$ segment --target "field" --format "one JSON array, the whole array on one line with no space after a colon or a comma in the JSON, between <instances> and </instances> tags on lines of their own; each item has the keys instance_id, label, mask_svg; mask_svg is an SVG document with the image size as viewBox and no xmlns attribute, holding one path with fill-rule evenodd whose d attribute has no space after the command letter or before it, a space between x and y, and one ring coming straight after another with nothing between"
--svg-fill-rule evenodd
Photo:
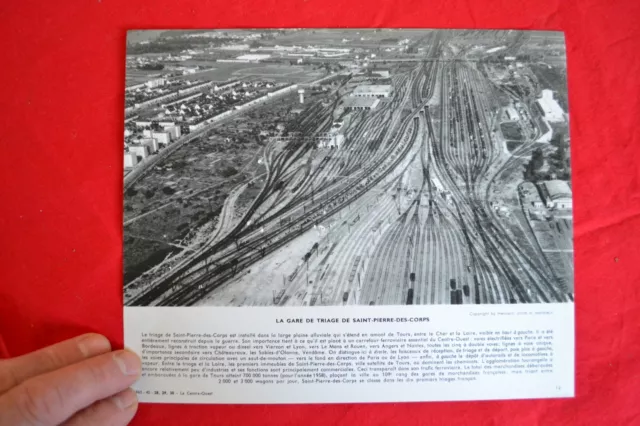
<instances>
[{"instance_id":1,"label":"field","mask_svg":"<svg viewBox=\"0 0 640 426\"><path fill-rule=\"evenodd\" d=\"M245 79L250 78L265 79L293 84L322 78L327 73L317 65L294 66L258 63L230 63L201 60L190 60L182 62L182 66L198 66L212 69L194 74L178 77L187 80L227 81L233 79ZM168 70L154 71L148 71L132 68L128 68L126 72L126 87L148 81L152 76L169 72Z\"/></svg>"},{"instance_id":2,"label":"field","mask_svg":"<svg viewBox=\"0 0 640 426\"><path fill-rule=\"evenodd\" d=\"M168 72L165 70L141 70L133 68L128 68L126 71L126 86L130 86L138 84L143 83L151 79L153 75L158 75Z\"/></svg>"},{"instance_id":3,"label":"field","mask_svg":"<svg viewBox=\"0 0 640 426\"><path fill-rule=\"evenodd\" d=\"M162 259L157 252L167 252L167 245L159 245L160 242L181 241L188 235L190 229L194 229L215 218L221 210L225 198L232 188L252 178L252 174L240 172L262 148L256 139L244 135L229 141L226 135L215 135L186 145L175 153L170 159L150 172L148 176L125 194L125 222L128 236L125 240L125 280L129 280ZM187 170L190 178L184 177Z\"/></svg>"},{"instance_id":4,"label":"field","mask_svg":"<svg viewBox=\"0 0 640 426\"><path fill-rule=\"evenodd\" d=\"M548 222L532 222L532 226L541 248L547 255L550 265L561 283L573 291L573 242L572 221L567 219L560 219Z\"/></svg>"},{"instance_id":5,"label":"field","mask_svg":"<svg viewBox=\"0 0 640 426\"><path fill-rule=\"evenodd\" d=\"M158 38L164 31L162 30L131 30L127 32L127 43L138 43L144 41L152 41Z\"/></svg>"},{"instance_id":6,"label":"field","mask_svg":"<svg viewBox=\"0 0 640 426\"><path fill-rule=\"evenodd\" d=\"M350 30L338 31L332 30L321 29L312 31L294 32L277 37L277 43L281 45L318 44L325 46L342 47L347 48L356 46L361 47L371 46L374 47L380 47L384 45L397 45L397 41L407 38L412 39L417 39L425 36L427 32L423 30L403 30L383 31L375 32L371 30ZM344 38L348 42L343 42Z\"/></svg>"},{"instance_id":7,"label":"field","mask_svg":"<svg viewBox=\"0 0 640 426\"><path fill-rule=\"evenodd\" d=\"M521 129L517 122L505 122L500 124L501 129L504 139L508 140L521 141L523 137Z\"/></svg>"},{"instance_id":8,"label":"field","mask_svg":"<svg viewBox=\"0 0 640 426\"><path fill-rule=\"evenodd\" d=\"M213 66L213 70L207 71L183 77L188 79L223 81L233 79L245 79L250 77L295 83L318 79L325 75L323 70L317 69L312 66L287 66L268 64L235 63L209 62L207 66ZM203 61L198 61L198 64L203 65Z\"/></svg>"},{"instance_id":9,"label":"field","mask_svg":"<svg viewBox=\"0 0 640 426\"><path fill-rule=\"evenodd\" d=\"M276 122L285 122L291 118L290 109L298 104L296 95L283 98L270 106L246 113L214 129L208 134L180 148L168 159L157 166L125 193L124 206L125 239L124 243L125 273L125 282L129 282L162 261L165 256L202 237L194 231L202 231L207 223L213 225L219 222L225 200L235 191L237 198L236 207L227 213L233 217L239 215L255 197L262 185L266 169L260 162L266 141L258 136L259 131L274 127Z\"/></svg>"},{"instance_id":10,"label":"field","mask_svg":"<svg viewBox=\"0 0 640 426\"><path fill-rule=\"evenodd\" d=\"M508 151L512 153L520 147L523 143L519 141L507 141L506 144Z\"/></svg>"}]
</instances>

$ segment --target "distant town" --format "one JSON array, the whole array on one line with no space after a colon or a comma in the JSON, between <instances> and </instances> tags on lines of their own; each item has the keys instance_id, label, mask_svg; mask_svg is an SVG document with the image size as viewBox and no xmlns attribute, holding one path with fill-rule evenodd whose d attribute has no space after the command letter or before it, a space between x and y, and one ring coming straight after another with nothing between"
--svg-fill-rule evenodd
<instances>
[{"instance_id":1,"label":"distant town","mask_svg":"<svg viewBox=\"0 0 640 426\"><path fill-rule=\"evenodd\" d=\"M124 150L125 304L131 305L277 306L431 304L552 303L573 301L573 237L570 146L564 36L556 32L432 30L236 30L130 31L126 63Z\"/></svg>"}]
</instances>

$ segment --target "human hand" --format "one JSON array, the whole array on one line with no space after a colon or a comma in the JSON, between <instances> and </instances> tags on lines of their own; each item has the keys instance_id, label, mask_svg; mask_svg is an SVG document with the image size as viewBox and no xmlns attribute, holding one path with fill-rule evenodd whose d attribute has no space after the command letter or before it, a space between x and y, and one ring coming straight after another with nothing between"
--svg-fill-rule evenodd
<instances>
[{"instance_id":1,"label":"human hand","mask_svg":"<svg viewBox=\"0 0 640 426\"><path fill-rule=\"evenodd\" d=\"M74 339L68 340L23 356L0 361L0 426L107 425L127 425L137 411L137 398L135 392L129 388L139 377L141 366L138 356L128 350L111 351L111 345L105 337L97 334L85 334Z\"/></svg>"}]
</instances>

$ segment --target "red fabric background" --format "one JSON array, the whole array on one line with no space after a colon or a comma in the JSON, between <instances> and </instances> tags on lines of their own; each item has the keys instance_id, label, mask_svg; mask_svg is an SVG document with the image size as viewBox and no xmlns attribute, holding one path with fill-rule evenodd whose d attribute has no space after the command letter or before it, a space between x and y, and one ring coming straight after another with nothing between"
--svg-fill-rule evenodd
<instances>
[{"instance_id":1,"label":"red fabric background","mask_svg":"<svg viewBox=\"0 0 640 426\"><path fill-rule=\"evenodd\" d=\"M576 395L575 399L501 402L284 406L210 406L142 405L134 424L323 425L385 424L478 425L554 425L559 424L640 425L640 166L640 85L639 1L547 0L445 0L435 1L337 0L143 1L120 0L64 1L5 0L0 2L0 113L0 335L11 355L18 355L84 331L104 332L116 345L122 345L121 253L122 237L122 148L125 29L134 28L320 27L393 27L558 29L566 31L568 57L575 214L576 280Z\"/></svg>"}]
</instances>

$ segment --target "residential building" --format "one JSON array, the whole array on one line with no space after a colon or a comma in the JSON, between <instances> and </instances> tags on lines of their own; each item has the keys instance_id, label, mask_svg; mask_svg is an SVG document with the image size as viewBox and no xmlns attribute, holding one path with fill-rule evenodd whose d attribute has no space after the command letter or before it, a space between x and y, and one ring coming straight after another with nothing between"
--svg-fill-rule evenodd
<instances>
[{"instance_id":1,"label":"residential building","mask_svg":"<svg viewBox=\"0 0 640 426\"><path fill-rule=\"evenodd\" d=\"M171 136L169 132L165 131L161 132L153 132L151 133L151 137L157 140L158 143L168 145L171 141Z\"/></svg>"},{"instance_id":2,"label":"residential building","mask_svg":"<svg viewBox=\"0 0 640 426\"><path fill-rule=\"evenodd\" d=\"M131 152L125 152L124 155L124 167L127 168L132 168L136 166L138 164L138 160L136 154Z\"/></svg>"},{"instance_id":3,"label":"residential building","mask_svg":"<svg viewBox=\"0 0 640 426\"><path fill-rule=\"evenodd\" d=\"M142 145L133 145L133 144L129 146L129 153L133 154L137 157L143 160L147 158L149 155L149 150L148 146Z\"/></svg>"},{"instance_id":4,"label":"residential building","mask_svg":"<svg viewBox=\"0 0 640 426\"><path fill-rule=\"evenodd\" d=\"M145 83L145 85L149 88L154 88L158 87L163 86L166 84L166 79L162 78L158 78L158 79L151 80Z\"/></svg>"},{"instance_id":5,"label":"residential building","mask_svg":"<svg viewBox=\"0 0 640 426\"><path fill-rule=\"evenodd\" d=\"M140 141L140 144L144 146L148 147L148 151L151 155L159 150L159 144L157 140L153 138L145 138Z\"/></svg>"},{"instance_id":6,"label":"residential building","mask_svg":"<svg viewBox=\"0 0 640 426\"><path fill-rule=\"evenodd\" d=\"M164 127L163 131L169 133L171 140L176 140L182 136L181 126L171 125L173 126L168 126Z\"/></svg>"}]
</instances>

